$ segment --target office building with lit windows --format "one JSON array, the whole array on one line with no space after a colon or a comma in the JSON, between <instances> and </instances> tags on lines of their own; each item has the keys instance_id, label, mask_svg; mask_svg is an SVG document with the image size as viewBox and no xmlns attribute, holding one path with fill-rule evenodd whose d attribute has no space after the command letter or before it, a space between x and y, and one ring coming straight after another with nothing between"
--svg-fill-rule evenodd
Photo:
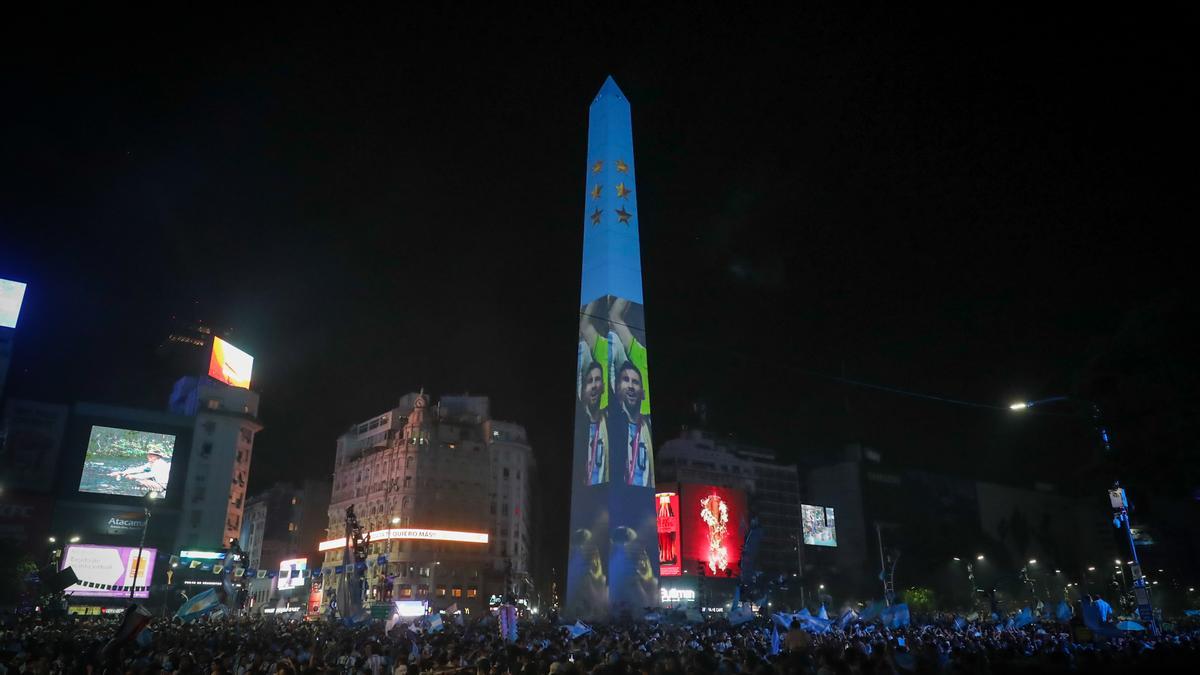
<instances>
[{"instance_id":1,"label":"office building with lit windows","mask_svg":"<svg viewBox=\"0 0 1200 675\"><path fill-rule=\"evenodd\" d=\"M769 575L790 575L798 571L797 544L796 538L801 531L799 470L796 465L778 461L774 451L696 429L684 429L679 436L664 443L658 453L656 469L659 482L697 483L739 489L746 493L750 511L758 516L763 533L757 568Z\"/></svg>"},{"instance_id":2,"label":"office building with lit windows","mask_svg":"<svg viewBox=\"0 0 1200 675\"><path fill-rule=\"evenodd\" d=\"M489 398L480 396L445 396L435 404L425 393L409 393L392 409L353 426L338 439L326 538L319 546L323 553L322 600L326 605L347 577L332 572L344 562L347 508L353 506L361 527L371 535L367 553L373 558L383 554L387 562L366 569L367 603L395 600L426 600L435 609L457 604L460 608L482 610L493 597L509 592L528 596L532 586L529 577L531 543L530 490L535 465L523 426L491 419Z\"/></svg>"}]
</instances>

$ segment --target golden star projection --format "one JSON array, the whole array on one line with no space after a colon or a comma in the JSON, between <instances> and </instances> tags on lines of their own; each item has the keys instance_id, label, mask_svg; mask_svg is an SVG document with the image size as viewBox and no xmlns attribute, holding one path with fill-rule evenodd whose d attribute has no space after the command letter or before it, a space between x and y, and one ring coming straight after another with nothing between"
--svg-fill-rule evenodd
<instances>
[{"instance_id":1,"label":"golden star projection","mask_svg":"<svg viewBox=\"0 0 1200 675\"><path fill-rule=\"evenodd\" d=\"M628 165L622 160L618 159L616 162L616 170L620 173L628 173Z\"/></svg>"},{"instance_id":2,"label":"golden star projection","mask_svg":"<svg viewBox=\"0 0 1200 675\"><path fill-rule=\"evenodd\" d=\"M601 195L602 185L600 184L595 184L590 194L593 199L599 199Z\"/></svg>"},{"instance_id":3,"label":"golden star projection","mask_svg":"<svg viewBox=\"0 0 1200 675\"><path fill-rule=\"evenodd\" d=\"M624 183L620 183L616 185L616 192L618 197L625 199L633 192L626 187Z\"/></svg>"},{"instance_id":4,"label":"golden star projection","mask_svg":"<svg viewBox=\"0 0 1200 675\"><path fill-rule=\"evenodd\" d=\"M592 169L592 174L598 173L602 170L603 160L598 160L593 164Z\"/></svg>"},{"instance_id":5,"label":"golden star projection","mask_svg":"<svg viewBox=\"0 0 1200 675\"><path fill-rule=\"evenodd\" d=\"M600 224L600 221L602 212L600 209L596 209L590 216L592 225L596 225Z\"/></svg>"},{"instance_id":6,"label":"golden star projection","mask_svg":"<svg viewBox=\"0 0 1200 675\"><path fill-rule=\"evenodd\" d=\"M616 213L619 219L619 222L628 225L630 219L633 214L625 211L623 206L616 211Z\"/></svg>"}]
</instances>

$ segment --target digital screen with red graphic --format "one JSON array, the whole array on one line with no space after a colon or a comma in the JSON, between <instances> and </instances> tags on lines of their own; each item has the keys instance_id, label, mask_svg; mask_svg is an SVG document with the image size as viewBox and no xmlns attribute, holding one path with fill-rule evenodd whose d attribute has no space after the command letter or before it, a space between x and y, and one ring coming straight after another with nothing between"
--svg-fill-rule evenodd
<instances>
[{"instance_id":1,"label":"digital screen with red graphic","mask_svg":"<svg viewBox=\"0 0 1200 675\"><path fill-rule=\"evenodd\" d=\"M743 491L730 488L682 483L680 492L679 511L683 534L681 545L683 570L689 573L723 577L735 577L740 575L740 559L747 514Z\"/></svg>"},{"instance_id":2,"label":"digital screen with red graphic","mask_svg":"<svg viewBox=\"0 0 1200 675\"><path fill-rule=\"evenodd\" d=\"M679 497L678 492L663 492L656 494L657 527L659 550L660 576L679 576L682 572L680 538Z\"/></svg>"}]
</instances>

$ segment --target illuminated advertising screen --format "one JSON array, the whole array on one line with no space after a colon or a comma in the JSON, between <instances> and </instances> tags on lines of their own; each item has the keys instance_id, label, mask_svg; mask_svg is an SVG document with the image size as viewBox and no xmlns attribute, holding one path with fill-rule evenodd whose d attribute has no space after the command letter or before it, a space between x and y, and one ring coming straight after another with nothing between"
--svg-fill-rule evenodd
<instances>
[{"instance_id":1,"label":"illuminated advertising screen","mask_svg":"<svg viewBox=\"0 0 1200 675\"><path fill-rule=\"evenodd\" d=\"M662 492L656 494L657 527L659 547L659 554L660 576L679 576L682 570L681 561L679 515L679 496L677 492Z\"/></svg>"},{"instance_id":2,"label":"illuminated advertising screen","mask_svg":"<svg viewBox=\"0 0 1200 675\"><path fill-rule=\"evenodd\" d=\"M144 496L150 493L157 498L165 497L169 481L175 442L175 435L99 426L93 426L89 438L79 490L83 492L113 495Z\"/></svg>"},{"instance_id":3,"label":"illuminated advertising screen","mask_svg":"<svg viewBox=\"0 0 1200 675\"><path fill-rule=\"evenodd\" d=\"M281 561L277 581L277 590L285 590L301 587L305 585L304 573L306 569L307 561L305 557L298 559L290 559Z\"/></svg>"},{"instance_id":4,"label":"illuminated advertising screen","mask_svg":"<svg viewBox=\"0 0 1200 675\"><path fill-rule=\"evenodd\" d=\"M251 380L253 357L245 352L218 337L214 336L208 374L211 377L230 386L249 389Z\"/></svg>"},{"instance_id":5,"label":"illuminated advertising screen","mask_svg":"<svg viewBox=\"0 0 1200 675\"><path fill-rule=\"evenodd\" d=\"M19 282L4 279L0 279L0 327L15 328L17 323L26 288L26 284Z\"/></svg>"},{"instance_id":6,"label":"illuminated advertising screen","mask_svg":"<svg viewBox=\"0 0 1200 675\"><path fill-rule=\"evenodd\" d=\"M582 306L575 376L576 406L572 511L572 541L568 567L569 613L573 616L596 617L624 608L658 606L657 570L659 561L650 399L650 390L643 306L621 298L606 296Z\"/></svg>"},{"instance_id":7,"label":"illuminated advertising screen","mask_svg":"<svg viewBox=\"0 0 1200 675\"><path fill-rule=\"evenodd\" d=\"M397 615L403 618L408 618L424 616L427 612L427 601L415 601L407 600L405 601L394 601Z\"/></svg>"},{"instance_id":8,"label":"illuminated advertising screen","mask_svg":"<svg viewBox=\"0 0 1200 675\"><path fill-rule=\"evenodd\" d=\"M802 504L802 528L803 540L806 545L833 547L837 546L834 510L832 507L827 507Z\"/></svg>"},{"instance_id":9,"label":"illuminated advertising screen","mask_svg":"<svg viewBox=\"0 0 1200 675\"><path fill-rule=\"evenodd\" d=\"M157 549L143 547L139 563L137 547L125 547L86 545L67 545L62 559L61 570L70 567L78 579L77 583L65 589L64 593L78 597L130 598L130 586L136 587L133 592L133 598L148 598Z\"/></svg>"},{"instance_id":10,"label":"illuminated advertising screen","mask_svg":"<svg viewBox=\"0 0 1200 675\"><path fill-rule=\"evenodd\" d=\"M740 565L743 538L748 516L743 492L737 489L705 485L683 484L681 488L680 505L680 516L682 527L682 563L686 571L710 576L735 577L740 575Z\"/></svg>"}]
</instances>

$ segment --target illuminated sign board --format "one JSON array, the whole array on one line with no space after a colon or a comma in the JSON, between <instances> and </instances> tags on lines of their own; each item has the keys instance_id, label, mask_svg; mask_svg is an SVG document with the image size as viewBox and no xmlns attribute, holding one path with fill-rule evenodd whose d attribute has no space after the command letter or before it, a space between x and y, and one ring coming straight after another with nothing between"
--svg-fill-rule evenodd
<instances>
[{"instance_id":1,"label":"illuminated sign board","mask_svg":"<svg viewBox=\"0 0 1200 675\"><path fill-rule=\"evenodd\" d=\"M679 518L679 495L675 492L656 493L657 526L659 549L660 576L680 576L682 569Z\"/></svg>"},{"instance_id":2,"label":"illuminated sign board","mask_svg":"<svg viewBox=\"0 0 1200 675\"><path fill-rule=\"evenodd\" d=\"M185 559L218 560L223 560L227 554L223 552L192 550L184 550L180 552L179 557Z\"/></svg>"},{"instance_id":3,"label":"illuminated sign board","mask_svg":"<svg viewBox=\"0 0 1200 675\"><path fill-rule=\"evenodd\" d=\"M79 487L80 492L141 497L148 493L157 498L165 497L169 481L176 436L134 430L99 426L92 426Z\"/></svg>"},{"instance_id":4,"label":"illuminated sign board","mask_svg":"<svg viewBox=\"0 0 1200 675\"><path fill-rule=\"evenodd\" d=\"M464 532L428 529L402 528L393 528L370 532L369 541L374 542L391 539L415 539L419 540L461 542L486 544L489 540L487 533ZM342 548L346 546L346 538L340 538L321 542L318 547L318 551L328 551Z\"/></svg>"},{"instance_id":5,"label":"illuminated sign board","mask_svg":"<svg viewBox=\"0 0 1200 675\"><path fill-rule=\"evenodd\" d=\"M661 601L665 603L672 602L695 602L697 595L696 590L688 589L665 588L660 588Z\"/></svg>"},{"instance_id":6,"label":"illuminated sign board","mask_svg":"<svg viewBox=\"0 0 1200 675\"><path fill-rule=\"evenodd\" d=\"M26 288L26 284L19 282L4 279L0 279L0 327L15 328L17 323Z\"/></svg>"},{"instance_id":7,"label":"illuminated sign board","mask_svg":"<svg viewBox=\"0 0 1200 675\"><path fill-rule=\"evenodd\" d=\"M61 568L71 567L79 582L65 589L64 593L78 597L126 598L130 597L130 586L137 586L133 598L149 598L149 587L157 549L143 548L138 562L138 548L89 545L68 545L64 553Z\"/></svg>"},{"instance_id":8,"label":"illuminated sign board","mask_svg":"<svg viewBox=\"0 0 1200 675\"><path fill-rule=\"evenodd\" d=\"M306 569L307 561L305 557L298 559L290 559L281 561L277 581L277 590L285 590L299 587L305 585L304 573Z\"/></svg>"},{"instance_id":9,"label":"illuminated sign board","mask_svg":"<svg viewBox=\"0 0 1200 675\"><path fill-rule=\"evenodd\" d=\"M736 489L707 485L683 484L681 488L680 515L683 528L682 545L684 569L709 576L733 577L740 574L740 561L744 522L747 518L744 493Z\"/></svg>"},{"instance_id":10,"label":"illuminated sign board","mask_svg":"<svg viewBox=\"0 0 1200 675\"><path fill-rule=\"evenodd\" d=\"M251 380L253 361L252 356L214 335L208 374L211 377L230 386L249 389Z\"/></svg>"},{"instance_id":11,"label":"illuminated sign board","mask_svg":"<svg viewBox=\"0 0 1200 675\"><path fill-rule=\"evenodd\" d=\"M834 508L802 504L802 528L803 540L806 545L833 547L837 547Z\"/></svg>"},{"instance_id":12,"label":"illuminated sign board","mask_svg":"<svg viewBox=\"0 0 1200 675\"><path fill-rule=\"evenodd\" d=\"M395 601L396 612L398 616L406 618L424 616L426 613L427 602L423 601L413 601Z\"/></svg>"}]
</instances>

